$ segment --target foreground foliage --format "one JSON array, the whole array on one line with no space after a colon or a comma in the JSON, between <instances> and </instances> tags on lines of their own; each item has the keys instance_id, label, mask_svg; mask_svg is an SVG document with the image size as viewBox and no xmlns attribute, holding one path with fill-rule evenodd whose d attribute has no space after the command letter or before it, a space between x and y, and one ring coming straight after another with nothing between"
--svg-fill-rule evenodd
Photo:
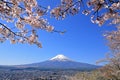
<instances>
[{"instance_id":1,"label":"foreground foliage","mask_svg":"<svg viewBox=\"0 0 120 80\"><path fill-rule=\"evenodd\" d=\"M120 80L120 74L116 76L118 77L115 78L114 76L110 76L109 77L104 75L104 73L99 70L95 71L87 72L80 72L75 75L76 76L71 76L70 75L69 80ZM104 68L104 72L107 71L109 70L107 69L106 71ZM107 74L109 75L109 73Z\"/></svg>"}]
</instances>

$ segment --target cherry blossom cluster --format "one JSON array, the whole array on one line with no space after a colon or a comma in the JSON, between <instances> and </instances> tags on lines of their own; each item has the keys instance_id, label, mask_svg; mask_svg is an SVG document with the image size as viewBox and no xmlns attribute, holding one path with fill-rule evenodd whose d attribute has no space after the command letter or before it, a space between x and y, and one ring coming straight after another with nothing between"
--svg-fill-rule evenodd
<instances>
[{"instance_id":1,"label":"cherry blossom cluster","mask_svg":"<svg viewBox=\"0 0 120 80\"><path fill-rule=\"evenodd\" d=\"M51 15L56 18L58 19L62 19L60 18L64 19L66 16L67 15L71 14L74 15L78 13L81 7L83 8L83 9L82 13L86 15L91 14L91 19L92 23L98 24L99 26L103 25L106 21L108 21L113 24L119 24L120 22L120 0L89 0L85 1L81 0L61 0L61 5L55 8L51 11ZM85 4L86 2L87 4L87 5Z\"/></svg>"},{"instance_id":2,"label":"cherry blossom cluster","mask_svg":"<svg viewBox=\"0 0 120 80\"><path fill-rule=\"evenodd\" d=\"M106 35L107 40L108 39L110 43L109 44L111 49L116 51L119 52L120 52L120 26L117 26L118 29L116 31L108 32Z\"/></svg>"},{"instance_id":3,"label":"cherry blossom cluster","mask_svg":"<svg viewBox=\"0 0 120 80\"><path fill-rule=\"evenodd\" d=\"M74 15L78 13L80 9L80 7L81 1L76 1L75 4L73 0L61 0L61 5L57 7L52 10L51 11L51 16L56 18L57 19L63 19L68 15Z\"/></svg>"},{"instance_id":4,"label":"cherry blossom cluster","mask_svg":"<svg viewBox=\"0 0 120 80\"><path fill-rule=\"evenodd\" d=\"M108 21L112 24L119 24L120 22L120 1L118 0L92 0L88 1L88 4L87 4L90 9L91 7L91 12L93 12L91 17L91 21L94 23L99 24L100 27L102 25L106 22L104 21Z\"/></svg>"},{"instance_id":5,"label":"cherry blossom cluster","mask_svg":"<svg viewBox=\"0 0 120 80\"><path fill-rule=\"evenodd\" d=\"M47 13L48 9L48 8L43 7L39 5L38 5L36 0L0 0L0 19L3 20L7 21L8 22L15 23L15 27L13 27L0 23L0 42L4 42L6 40L10 40L12 44L16 43L21 42L19 43L24 43L35 44L39 47L42 47L40 41L39 43L38 38L37 31L40 29L45 30L49 32L52 32L54 29L54 27L48 24L47 20L43 18L43 14L44 15ZM32 27L27 27L26 25L30 25Z\"/></svg>"}]
</instances>

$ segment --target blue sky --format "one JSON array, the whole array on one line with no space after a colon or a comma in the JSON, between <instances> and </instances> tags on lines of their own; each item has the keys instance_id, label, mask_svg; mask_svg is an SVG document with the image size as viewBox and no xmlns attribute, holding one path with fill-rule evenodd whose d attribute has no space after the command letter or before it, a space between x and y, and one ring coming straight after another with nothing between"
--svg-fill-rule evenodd
<instances>
[{"instance_id":1,"label":"blue sky","mask_svg":"<svg viewBox=\"0 0 120 80\"><path fill-rule=\"evenodd\" d=\"M76 61L88 63L93 64L95 64L96 61L101 59L105 57L105 55L109 50L107 46L106 45L106 41L103 36L104 31L107 30L111 30L111 27L107 26L108 25L103 25L103 27L98 27L98 25L91 23L90 18L89 16L82 15L81 12L80 13L74 16L68 16L65 20L61 20L57 21L56 19L48 17L47 18L51 25L55 26L55 29L60 30L66 30L67 32L63 35L61 35L57 33L47 33L49 32L39 30L39 40L42 42L43 48L39 48L35 45L23 44L10 44L9 41L3 42L5 43L0 43L0 65L11 65L26 64L30 63L39 62L50 59L51 58L59 54L62 54ZM41 1L40 3L45 6L49 5L56 6L55 4L59 3L58 2L53 0L48 0L50 1L43 0L45 1ZM8 25L11 26L13 25Z\"/></svg>"}]
</instances>

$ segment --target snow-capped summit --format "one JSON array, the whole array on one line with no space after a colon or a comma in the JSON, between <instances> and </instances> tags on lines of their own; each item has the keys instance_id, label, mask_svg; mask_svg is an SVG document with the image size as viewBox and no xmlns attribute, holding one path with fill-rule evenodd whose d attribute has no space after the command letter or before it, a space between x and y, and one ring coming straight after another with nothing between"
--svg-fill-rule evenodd
<instances>
[{"instance_id":1,"label":"snow-capped summit","mask_svg":"<svg viewBox=\"0 0 120 80\"><path fill-rule=\"evenodd\" d=\"M65 56L61 54L60 54L56 56L50 59L50 60L55 61L70 61L70 59Z\"/></svg>"}]
</instances>

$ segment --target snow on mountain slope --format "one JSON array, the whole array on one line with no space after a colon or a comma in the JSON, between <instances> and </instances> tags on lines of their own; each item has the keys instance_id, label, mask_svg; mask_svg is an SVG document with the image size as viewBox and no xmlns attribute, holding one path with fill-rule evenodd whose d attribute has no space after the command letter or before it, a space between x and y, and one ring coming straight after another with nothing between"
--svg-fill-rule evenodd
<instances>
[{"instance_id":1,"label":"snow on mountain slope","mask_svg":"<svg viewBox=\"0 0 120 80\"><path fill-rule=\"evenodd\" d=\"M65 56L61 54L58 55L50 59L52 61L72 61L70 59Z\"/></svg>"}]
</instances>

